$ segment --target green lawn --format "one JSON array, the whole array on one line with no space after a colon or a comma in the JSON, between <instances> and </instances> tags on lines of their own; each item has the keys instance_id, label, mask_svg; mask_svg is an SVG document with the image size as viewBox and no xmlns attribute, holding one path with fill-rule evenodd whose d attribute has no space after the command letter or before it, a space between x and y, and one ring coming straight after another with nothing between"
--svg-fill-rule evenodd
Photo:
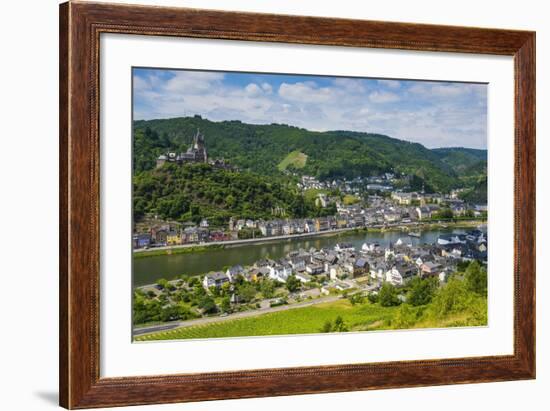
<instances>
[{"instance_id":1,"label":"green lawn","mask_svg":"<svg viewBox=\"0 0 550 411\"><path fill-rule=\"evenodd\" d=\"M292 309L258 316L189 327L138 337L137 341L208 338L273 335L318 333L327 321L333 321L340 315L350 330L383 329L386 320L391 319L395 313L396 307L383 308L378 305L366 304L354 306L347 300L339 300L339 301L301 308Z\"/></svg>"},{"instance_id":2,"label":"green lawn","mask_svg":"<svg viewBox=\"0 0 550 411\"><path fill-rule=\"evenodd\" d=\"M324 189L308 189L304 191L304 198L308 201L313 201L317 198L318 194L328 194L329 192L328 190Z\"/></svg>"},{"instance_id":3,"label":"green lawn","mask_svg":"<svg viewBox=\"0 0 550 411\"><path fill-rule=\"evenodd\" d=\"M346 195L343 197L343 201L344 205L351 205L355 204L360 201L360 198L354 195Z\"/></svg>"},{"instance_id":4,"label":"green lawn","mask_svg":"<svg viewBox=\"0 0 550 411\"><path fill-rule=\"evenodd\" d=\"M306 165L307 159L307 155L297 150L290 152L277 166L280 171L285 170L288 166L292 165L294 168L298 169L302 168Z\"/></svg>"}]
</instances>

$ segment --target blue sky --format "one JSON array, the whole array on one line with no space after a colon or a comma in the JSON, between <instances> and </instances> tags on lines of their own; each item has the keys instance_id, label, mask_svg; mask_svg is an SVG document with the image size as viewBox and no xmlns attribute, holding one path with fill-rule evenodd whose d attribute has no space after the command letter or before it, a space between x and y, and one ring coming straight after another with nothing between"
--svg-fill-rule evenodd
<instances>
[{"instance_id":1,"label":"blue sky","mask_svg":"<svg viewBox=\"0 0 550 411\"><path fill-rule=\"evenodd\" d=\"M487 86L483 84L397 80L291 75L135 68L133 73L134 103L134 119L152 119L199 115L212 121L237 120L254 124L283 123L318 131L337 130L351 130L386 134L396 138L420 143L430 148L458 146L476 148L487 148Z\"/></svg>"}]
</instances>

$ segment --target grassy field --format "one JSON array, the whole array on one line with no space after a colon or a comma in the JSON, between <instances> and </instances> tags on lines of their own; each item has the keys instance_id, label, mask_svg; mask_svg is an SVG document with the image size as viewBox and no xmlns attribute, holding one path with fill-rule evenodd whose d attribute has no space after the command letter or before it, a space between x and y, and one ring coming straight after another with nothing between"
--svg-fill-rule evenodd
<instances>
[{"instance_id":1,"label":"grassy field","mask_svg":"<svg viewBox=\"0 0 550 411\"><path fill-rule=\"evenodd\" d=\"M297 150L295 150L288 154L277 166L280 171L286 170L290 165L297 169L303 168L306 164L307 160L307 155Z\"/></svg>"},{"instance_id":2,"label":"grassy field","mask_svg":"<svg viewBox=\"0 0 550 411\"><path fill-rule=\"evenodd\" d=\"M391 319L394 315L397 307L384 308L377 305L365 304L354 306L347 300L339 300L334 302L283 311L252 317L194 326L138 337L138 341L207 338L274 335L318 333L327 321L333 321L340 315L351 331L356 330L381 329L386 320Z\"/></svg>"},{"instance_id":3,"label":"grassy field","mask_svg":"<svg viewBox=\"0 0 550 411\"><path fill-rule=\"evenodd\" d=\"M343 197L343 201L344 205L352 205L357 203L361 201L362 200L358 197L354 195L346 195Z\"/></svg>"},{"instance_id":4,"label":"grassy field","mask_svg":"<svg viewBox=\"0 0 550 411\"><path fill-rule=\"evenodd\" d=\"M320 333L325 323L329 322L333 323L338 316L342 318L348 331L363 331L397 329L426 328L438 328L468 326L483 326L487 324L486 316L475 316L476 304L479 311L486 313L487 309L486 300L477 298L471 308L438 318L431 316L422 316L422 312L426 307L411 308L406 304L399 307L382 307L378 304L365 303L353 305L346 299L306 307L287 310L251 317L193 326L136 337L136 341L214 338ZM407 314L402 313L402 308L408 308ZM405 319L411 315L416 319Z\"/></svg>"}]
</instances>

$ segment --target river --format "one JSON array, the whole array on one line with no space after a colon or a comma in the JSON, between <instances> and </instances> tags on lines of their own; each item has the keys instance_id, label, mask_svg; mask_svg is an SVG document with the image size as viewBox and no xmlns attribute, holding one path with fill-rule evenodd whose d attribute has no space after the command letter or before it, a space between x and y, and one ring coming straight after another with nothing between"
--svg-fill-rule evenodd
<instances>
[{"instance_id":1,"label":"river","mask_svg":"<svg viewBox=\"0 0 550 411\"><path fill-rule=\"evenodd\" d=\"M441 229L422 232L420 238L410 237L405 233L393 231L384 232L348 233L338 235L296 239L288 239L270 243L227 246L222 249L213 249L200 252L135 258L133 262L134 286L139 286L153 283L162 278L169 280L174 279L182 275L188 276L205 273L210 271L221 270L225 267L233 265L250 265L263 258L279 259L292 251L302 248L307 250L312 247L319 249L325 247L333 247L339 242L351 242L358 250L366 242L378 242L381 246L385 246L401 237L407 237L412 240L413 245L424 243L434 243L439 235L453 233L463 233L467 230L457 229Z\"/></svg>"}]
</instances>

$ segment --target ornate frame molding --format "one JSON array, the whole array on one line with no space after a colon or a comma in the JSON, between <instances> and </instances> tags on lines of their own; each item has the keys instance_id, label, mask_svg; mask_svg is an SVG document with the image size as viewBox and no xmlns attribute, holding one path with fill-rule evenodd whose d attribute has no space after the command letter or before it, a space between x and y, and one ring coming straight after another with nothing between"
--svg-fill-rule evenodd
<instances>
[{"instance_id":1,"label":"ornate frame molding","mask_svg":"<svg viewBox=\"0 0 550 411\"><path fill-rule=\"evenodd\" d=\"M528 379L535 378L535 36L534 32L262 14L225 12L178 8L105 4L74 1L60 5L60 405L67 408L84 408L329 392ZM99 54L101 33L112 33L329 45L428 51L494 54L513 56L515 63L515 280L514 355L503 356L274 369L142 377L99 378L99 229Z\"/></svg>"}]
</instances>

